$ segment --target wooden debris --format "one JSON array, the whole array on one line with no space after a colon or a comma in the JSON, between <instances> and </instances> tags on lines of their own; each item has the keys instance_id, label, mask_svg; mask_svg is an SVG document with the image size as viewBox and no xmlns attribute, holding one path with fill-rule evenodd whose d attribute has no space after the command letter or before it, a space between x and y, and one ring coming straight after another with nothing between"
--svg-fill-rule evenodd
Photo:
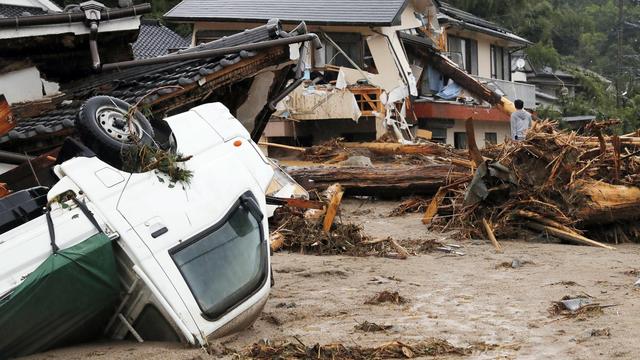
<instances>
[{"instance_id":1,"label":"wooden debris","mask_svg":"<svg viewBox=\"0 0 640 360\"><path fill-rule=\"evenodd\" d=\"M330 230L342 199L344 192L340 184L335 184L326 191L332 193L332 194L329 202L327 208L325 216L323 222L323 230L326 234Z\"/></svg>"},{"instance_id":2,"label":"wooden debris","mask_svg":"<svg viewBox=\"0 0 640 360\"><path fill-rule=\"evenodd\" d=\"M470 160L474 162L475 167L477 167L484 161L483 157L480 152L476 143L475 136L475 132L473 124L473 118L468 118L465 122L466 131L468 148Z\"/></svg>"},{"instance_id":3,"label":"wooden debris","mask_svg":"<svg viewBox=\"0 0 640 360\"><path fill-rule=\"evenodd\" d=\"M345 360L370 360L393 359L405 359L421 357L430 357L451 355L456 356L472 355L473 350L484 351L488 348L494 348L498 346L487 344L478 345L474 344L468 347L457 347L445 340L432 338L414 344L406 344L399 341L389 342L377 347L368 348L355 345L345 345L338 343L324 345L316 344L312 346L307 346L296 337L294 342L272 343L268 341L263 341L254 344L243 351L237 352L226 350L227 355L232 355L236 358L251 359L286 359Z\"/></svg>"},{"instance_id":4,"label":"wooden debris","mask_svg":"<svg viewBox=\"0 0 640 360\"><path fill-rule=\"evenodd\" d=\"M0 135L5 135L15 127L15 123L13 115L9 104L4 95L0 94Z\"/></svg>"},{"instance_id":5,"label":"wooden debris","mask_svg":"<svg viewBox=\"0 0 640 360\"><path fill-rule=\"evenodd\" d=\"M266 142L259 142L258 145L270 147L280 148L282 149L291 150L299 152L304 152L307 150L306 148L293 146L281 144Z\"/></svg>"},{"instance_id":6,"label":"wooden debris","mask_svg":"<svg viewBox=\"0 0 640 360\"><path fill-rule=\"evenodd\" d=\"M544 225L532 222L529 222L525 225L537 231L545 232L562 239L580 244L592 246L599 247L611 250L615 250L615 248L587 238L583 236L576 233L570 232Z\"/></svg>"},{"instance_id":7,"label":"wooden debris","mask_svg":"<svg viewBox=\"0 0 640 360\"><path fill-rule=\"evenodd\" d=\"M393 292L389 291L382 291L365 301L365 304L370 305L376 305L384 303L390 303L399 305L404 304L408 302L408 300L401 296L397 291Z\"/></svg>"},{"instance_id":8,"label":"wooden debris","mask_svg":"<svg viewBox=\"0 0 640 360\"><path fill-rule=\"evenodd\" d=\"M423 224L427 225L431 223L436 214L437 214L438 208L441 202L446 194L446 190L439 189L438 191L432 199L429 205L426 210L422 220Z\"/></svg>"},{"instance_id":9,"label":"wooden debris","mask_svg":"<svg viewBox=\"0 0 640 360\"><path fill-rule=\"evenodd\" d=\"M275 232L270 235L270 244L271 252L274 252L280 249L284 246L284 241L285 239L283 234L279 232Z\"/></svg>"},{"instance_id":10,"label":"wooden debris","mask_svg":"<svg viewBox=\"0 0 640 360\"><path fill-rule=\"evenodd\" d=\"M483 218L482 220L485 231L489 239L494 246L497 252L501 252L503 251L501 246L495 237L492 227L489 222L485 219Z\"/></svg>"},{"instance_id":11,"label":"wooden debris","mask_svg":"<svg viewBox=\"0 0 640 360\"><path fill-rule=\"evenodd\" d=\"M371 322L365 320L364 322L355 325L354 328L361 331L366 332L380 332L388 330L392 328L394 326L390 325L381 325Z\"/></svg>"},{"instance_id":12,"label":"wooden debris","mask_svg":"<svg viewBox=\"0 0 640 360\"><path fill-rule=\"evenodd\" d=\"M410 193L435 194L441 186L445 186L448 182L456 181L469 175L453 170L451 165L441 164L422 165L422 166L398 164L384 164L371 168L361 167L320 166L310 167L287 167L286 171L301 185L308 190L322 190L337 182L347 189L352 194L373 194L394 191L398 193Z\"/></svg>"}]
</instances>

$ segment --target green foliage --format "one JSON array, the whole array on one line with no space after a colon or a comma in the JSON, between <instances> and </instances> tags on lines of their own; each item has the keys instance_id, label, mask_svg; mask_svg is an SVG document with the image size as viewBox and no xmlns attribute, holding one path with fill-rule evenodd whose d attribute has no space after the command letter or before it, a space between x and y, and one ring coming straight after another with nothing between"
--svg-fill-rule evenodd
<instances>
[{"instance_id":1,"label":"green foliage","mask_svg":"<svg viewBox=\"0 0 640 360\"><path fill-rule=\"evenodd\" d=\"M555 112L550 109L538 109L545 117L556 119L561 116L593 114L602 119L611 118L618 118L624 121L626 131L640 127L640 84L637 79L640 62L640 27L632 24L640 24L640 1L632 0L624 0L624 18L628 25L624 27L624 37L622 49L623 60L619 62L617 57L618 5L619 0L448 0L452 5L497 23L526 38L535 44L525 51L529 59L534 66L546 66L571 72L577 76L579 86L575 97L560 99L561 113ZM611 84L580 70L580 67L594 71L613 81L614 86L619 80L621 93L626 92L621 101L623 106L617 107L616 91Z\"/></svg>"}]
</instances>

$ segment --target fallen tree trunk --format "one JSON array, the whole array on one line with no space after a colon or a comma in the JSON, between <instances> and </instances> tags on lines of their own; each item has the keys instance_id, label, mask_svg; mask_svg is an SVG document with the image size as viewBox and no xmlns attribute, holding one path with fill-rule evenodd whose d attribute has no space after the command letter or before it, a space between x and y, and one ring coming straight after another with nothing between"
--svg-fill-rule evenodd
<instances>
[{"instance_id":1,"label":"fallen tree trunk","mask_svg":"<svg viewBox=\"0 0 640 360\"><path fill-rule=\"evenodd\" d=\"M571 190L578 195L578 200L575 205L576 211L575 216L579 221L580 226L607 224L620 221L630 221L640 219L640 188L621 185L612 185L604 182L588 181L577 181Z\"/></svg>"},{"instance_id":2,"label":"fallen tree trunk","mask_svg":"<svg viewBox=\"0 0 640 360\"><path fill-rule=\"evenodd\" d=\"M469 176L468 174L452 171L451 165L434 164L421 166L409 165L391 165L368 167L344 167L330 166L308 167L290 167L285 170L301 185L308 190L323 190L335 183L340 183L350 194L373 194L387 192L418 193L432 195L436 193L440 187Z\"/></svg>"},{"instance_id":3,"label":"fallen tree trunk","mask_svg":"<svg viewBox=\"0 0 640 360\"><path fill-rule=\"evenodd\" d=\"M359 148L366 149L376 154L385 155L406 155L410 154L431 155L442 155L446 154L446 150L442 145L434 143L430 144L422 144L408 145L396 143L343 143L342 145L347 148Z\"/></svg>"}]
</instances>

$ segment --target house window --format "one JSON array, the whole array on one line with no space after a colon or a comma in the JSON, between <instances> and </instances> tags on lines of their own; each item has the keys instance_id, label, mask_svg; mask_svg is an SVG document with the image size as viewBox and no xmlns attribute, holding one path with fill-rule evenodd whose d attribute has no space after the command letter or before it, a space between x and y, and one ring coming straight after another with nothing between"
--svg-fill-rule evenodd
<instances>
[{"instance_id":1,"label":"house window","mask_svg":"<svg viewBox=\"0 0 640 360\"><path fill-rule=\"evenodd\" d=\"M476 40L452 36L448 36L448 50L452 55L452 60L458 64L462 68L466 70L469 74L478 75L478 46Z\"/></svg>"},{"instance_id":2,"label":"house window","mask_svg":"<svg viewBox=\"0 0 640 360\"><path fill-rule=\"evenodd\" d=\"M431 141L445 144L447 140L447 129L445 128L429 128L428 130L432 132L432 137Z\"/></svg>"},{"instance_id":3,"label":"house window","mask_svg":"<svg viewBox=\"0 0 640 360\"><path fill-rule=\"evenodd\" d=\"M497 133L493 132L485 132L485 145L496 145L497 143Z\"/></svg>"},{"instance_id":4,"label":"house window","mask_svg":"<svg viewBox=\"0 0 640 360\"><path fill-rule=\"evenodd\" d=\"M508 50L502 47L491 45L490 53L491 57L490 61L491 63L491 77L496 79L511 81L511 55Z\"/></svg>"},{"instance_id":5,"label":"house window","mask_svg":"<svg viewBox=\"0 0 640 360\"><path fill-rule=\"evenodd\" d=\"M468 148L467 143L467 134L464 132L454 132L454 147L457 149L466 149Z\"/></svg>"},{"instance_id":6,"label":"house window","mask_svg":"<svg viewBox=\"0 0 640 360\"><path fill-rule=\"evenodd\" d=\"M332 41L356 64L363 69L364 65L365 51L364 40L361 34L357 33L327 33L328 38L325 39L326 63L327 64L343 67L353 68L353 66L349 60L332 44Z\"/></svg>"}]
</instances>

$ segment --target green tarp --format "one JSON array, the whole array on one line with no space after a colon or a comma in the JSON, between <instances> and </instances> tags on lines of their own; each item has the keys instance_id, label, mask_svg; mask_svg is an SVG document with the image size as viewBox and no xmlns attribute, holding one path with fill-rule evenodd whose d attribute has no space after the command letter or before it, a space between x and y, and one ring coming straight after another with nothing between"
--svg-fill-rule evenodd
<instances>
[{"instance_id":1,"label":"green tarp","mask_svg":"<svg viewBox=\"0 0 640 360\"><path fill-rule=\"evenodd\" d=\"M114 254L111 242L104 233L99 233L74 246L51 255L16 288L11 294L0 301L0 359L12 358L46 350L51 348L94 339L102 335L108 321L113 314L119 298L119 285Z\"/></svg>"}]
</instances>

